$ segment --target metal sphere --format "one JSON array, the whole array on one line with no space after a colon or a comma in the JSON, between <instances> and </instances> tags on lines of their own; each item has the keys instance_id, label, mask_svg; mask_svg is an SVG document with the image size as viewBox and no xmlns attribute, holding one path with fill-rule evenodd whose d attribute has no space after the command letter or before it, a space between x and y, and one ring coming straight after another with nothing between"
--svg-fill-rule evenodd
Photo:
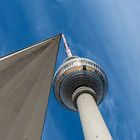
<instances>
[{"instance_id":1,"label":"metal sphere","mask_svg":"<svg viewBox=\"0 0 140 140\"><path fill-rule=\"evenodd\" d=\"M76 89L83 86L93 89L95 94L92 94L97 104L101 104L100 103L106 95L107 91L108 84L106 76L101 67L95 62L85 58L75 57L74 56L67 59L66 60L59 68L56 73L54 79L54 90L56 97L61 104L66 107L72 110L77 111L77 109L74 103L73 104L72 96Z\"/></svg>"}]
</instances>

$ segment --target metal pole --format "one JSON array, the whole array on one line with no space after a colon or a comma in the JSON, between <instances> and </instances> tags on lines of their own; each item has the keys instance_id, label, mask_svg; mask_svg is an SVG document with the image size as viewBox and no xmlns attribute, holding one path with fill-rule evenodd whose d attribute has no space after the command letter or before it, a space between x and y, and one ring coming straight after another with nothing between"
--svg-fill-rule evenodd
<instances>
[{"instance_id":1,"label":"metal pole","mask_svg":"<svg viewBox=\"0 0 140 140\"><path fill-rule=\"evenodd\" d=\"M77 100L77 105L79 112L82 125L84 135L85 139L86 140L112 140L112 138L101 115L99 110L94 99L91 95L87 93L84 93L80 95Z\"/></svg>"},{"instance_id":2,"label":"metal pole","mask_svg":"<svg viewBox=\"0 0 140 140\"><path fill-rule=\"evenodd\" d=\"M66 49L66 51L67 57L71 57L72 55L70 48L69 48L65 37L63 33L62 36L62 40L63 38L64 45Z\"/></svg>"}]
</instances>

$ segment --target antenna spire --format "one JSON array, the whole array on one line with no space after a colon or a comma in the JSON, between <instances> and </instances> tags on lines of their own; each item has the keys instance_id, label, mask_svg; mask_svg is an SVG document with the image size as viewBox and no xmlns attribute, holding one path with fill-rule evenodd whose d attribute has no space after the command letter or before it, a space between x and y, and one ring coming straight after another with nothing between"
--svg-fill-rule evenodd
<instances>
[{"instance_id":1,"label":"antenna spire","mask_svg":"<svg viewBox=\"0 0 140 140\"><path fill-rule=\"evenodd\" d=\"M63 33L62 35L62 40L63 38L64 45L66 49L67 57L71 57L72 55L71 51L68 45L65 37Z\"/></svg>"}]
</instances>

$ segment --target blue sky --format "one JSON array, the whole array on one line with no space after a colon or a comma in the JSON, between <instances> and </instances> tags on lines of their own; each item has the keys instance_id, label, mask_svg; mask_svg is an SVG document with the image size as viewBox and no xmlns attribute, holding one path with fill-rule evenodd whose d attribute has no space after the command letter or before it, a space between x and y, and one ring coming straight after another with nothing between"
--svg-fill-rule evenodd
<instances>
[{"instance_id":1,"label":"blue sky","mask_svg":"<svg viewBox=\"0 0 140 140\"><path fill-rule=\"evenodd\" d=\"M140 136L140 131L139 127L140 121L140 113L139 109L140 103L140 76L139 72L140 68L140 23L140 0L89 0L29 0L0 0L0 56L13 52L31 45L42 40L63 32L65 34L74 55L85 57L92 59L99 63L104 69L107 74L109 83L109 89L108 94L105 99L99 107L102 114L114 140L138 140ZM42 140L83 140L83 136L78 113L72 112L61 107L55 98L52 89L45 122ZM61 43L56 69L61 64L65 58L65 51Z\"/></svg>"}]
</instances>

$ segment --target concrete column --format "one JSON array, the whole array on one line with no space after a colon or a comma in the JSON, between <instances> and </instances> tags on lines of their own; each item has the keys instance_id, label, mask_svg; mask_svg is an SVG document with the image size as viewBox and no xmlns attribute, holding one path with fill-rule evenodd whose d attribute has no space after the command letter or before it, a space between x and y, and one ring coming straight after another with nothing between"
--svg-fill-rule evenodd
<instances>
[{"instance_id":1,"label":"concrete column","mask_svg":"<svg viewBox=\"0 0 140 140\"><path fill-rule=\"evenodd\" d=\"M77 100L77 105L79 112L82 126L85 139L86 140L112 140L112 138L104 121L102 117L98 108L94 99L91 95L87 93L84 93L80 95Z\"/></svg>"}]
</instances>

